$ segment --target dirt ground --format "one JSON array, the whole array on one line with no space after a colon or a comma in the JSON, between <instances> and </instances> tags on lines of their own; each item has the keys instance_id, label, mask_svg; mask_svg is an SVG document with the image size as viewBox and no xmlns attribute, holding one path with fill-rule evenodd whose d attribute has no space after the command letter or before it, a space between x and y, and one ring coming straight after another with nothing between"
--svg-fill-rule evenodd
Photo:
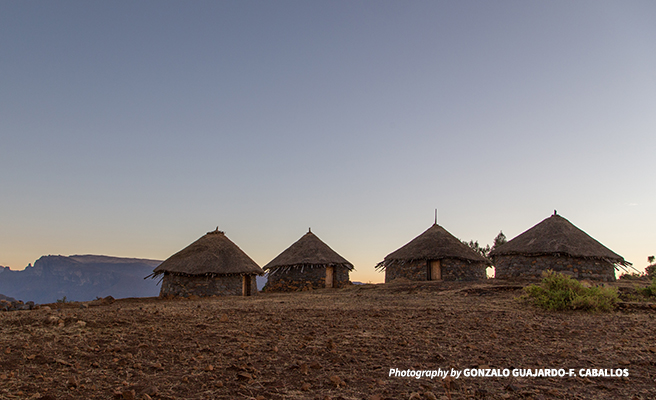
<instances>
[{"instance_id":1,"label":"dirt ground","mask_svg":"<svg viewBox=\"0 0 656 400\"><path fill-rule=\"evenodd\" d=\"M656 310L646 307L599 314L576 312L556 313L537 310L515 299L523 293L520 285L493 281L478 284L424 282L416 283L354 286L344 289L239 297L187 300L125 299L105 304L94 302L83 308L71 302L60 308L0 313L0 399L454 399L656 399ZM390 376L390 370L464 370L477 368L511 372L507 377L414 378ZM513 377L512 372L529 369L575 370L574 377ZM628 377L580 376L580 370L599 369L627 371Z\"/></svg>"}]
</instances>

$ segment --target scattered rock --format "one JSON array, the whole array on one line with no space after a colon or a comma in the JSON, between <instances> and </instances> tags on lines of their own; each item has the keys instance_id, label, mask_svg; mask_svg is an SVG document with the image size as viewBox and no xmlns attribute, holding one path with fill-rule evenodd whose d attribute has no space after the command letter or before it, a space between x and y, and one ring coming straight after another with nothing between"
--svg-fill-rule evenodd
<instances>
[{"instance_id":1,"label":"scattered rock","mask_svg":"<svg viewBox=\"0 0 656 400\"><path fill-rule=\"evenodd\" d=\"M448 376L442 380L442 384L445 389L448 392L452 391L457 389L457 384L454 378L450 376Z\"/></svg>"},{"instance_id":2,"label":"scattered rock","mask_svg":"<svg viewBox=\"0 0 656 400\"><path fill-rule=\"evenodd\" d=\"M241 380L252 380L253 378L253 377L250 373L244 372L240 372L238 373L237 374L237 378Z\"/></svg>"},{"instance_id":3,"label":"scattered rock","mask_svg":"<svg viewBox=\"0 0 656 400\"><path fill-rule=\"evenodd\" d=\"M329 378L329 379L332 385L333 385L337 388L342 387L340 386L345 386L345 383L339 376L335 375L334 375Z\"/></svg>"},{"instance_id":4,"label":"scattered rock","mask_svg":"<svg viewBox=\"0 0 656 400\"><path fill-rule=\"evenodd\" d=\"M77 388L79 384L79 382L77 378L75 377L70 377L67 383L67 387L70 388Z\"/></svg>"},{"instance_id":5,"label":"scattered rock","mask_svg":"<svg viewBox=\"0 0 656 400\"><path fill-rule=\"evenodd\" d=\"M515 392L519 391L519 388L516 386L512 384L509 384L505 386L505 389L512 392Z\"/></svg>"},{"instance_id":6,"label":"scattered rock","mask_svg":"<svg viewBox=\"0 0 656 400\"><path fill-rule=\"evenodd\" d=\"M423 394L424 398L425 398L429 400L437 400L437 399L436 395L432 392L431 391L427 391Z\"/></svg>"},{"instance_id":7,"label":"scattered rock","mask_svg":"<svg viewBox=\"0 0 656 400\"><path fill-rule=\"evenodd\" d=\"M147 387L146 387L143 392L143 394L150 396L156 396L159 392L158 388L156 386L152 385Z\"/></svg>"},{"instance_id":8,"label":"scattered rock","mask_svg":"<svg viewBox=\"0 0 656 400\"><path fill-rule=\"evenodd\" d=\"M302 363L299 367L301 373L305 375L307 375L309 370L309 368L307 364L306 363Z\"/></svg>"}]
</instances>

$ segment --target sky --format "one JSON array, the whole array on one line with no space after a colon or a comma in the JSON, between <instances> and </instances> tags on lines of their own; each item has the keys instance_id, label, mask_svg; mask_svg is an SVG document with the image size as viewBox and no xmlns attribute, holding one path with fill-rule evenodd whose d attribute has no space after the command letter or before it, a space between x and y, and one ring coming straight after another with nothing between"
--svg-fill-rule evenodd
<instances>
[{"instance_id":1,"label":"sky","mask_svg":"<svg viewBox=\"0 0 656 400\"><path fill-rule=\"evenodd\" d=\"M656 2L650 1L263 1L141 1L0 2L0 264L21 270L44 254L90 254L165 259L217 227L262 267L312 228L312 232L354 264L353 281L382 282L385 274L374 271L375 264L431 226L438 208L439 223L458 238L488 245L501 230L510 240L551 215L554 210L642 270L656 250Z\"/></svg>"}]
</instances>

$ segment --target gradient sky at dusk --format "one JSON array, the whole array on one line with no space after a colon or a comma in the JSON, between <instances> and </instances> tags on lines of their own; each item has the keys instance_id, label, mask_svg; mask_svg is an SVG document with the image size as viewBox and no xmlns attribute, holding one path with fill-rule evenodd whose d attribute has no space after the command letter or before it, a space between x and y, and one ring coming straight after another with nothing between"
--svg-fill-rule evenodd
<instances>
[{"instance_id":1,"label":"gradient sky at dusk","mask_svg":"<svg viewBox=\"0 0 656 400\"><path fill-rule=\"evenodd\" d=\"M656 248L656 2L650 1L238 1L60 1L0 2L0 264L18 270L45 254L92 254L165 259L217 226L262 266L302 236L309 228L356 267L351 280L380 282L384 278L373 265L432 225L434 208L439 208L439 223L460 239L490 243L501 229L511 239L551 215L554 210L642 270Z\"/></svg>"}]
</instances>

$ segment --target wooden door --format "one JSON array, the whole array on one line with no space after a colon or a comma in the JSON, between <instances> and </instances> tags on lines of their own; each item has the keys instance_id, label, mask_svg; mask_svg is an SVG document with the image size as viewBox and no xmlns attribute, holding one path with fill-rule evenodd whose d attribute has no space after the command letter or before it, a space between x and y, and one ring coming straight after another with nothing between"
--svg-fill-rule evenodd
<instances>
[{"instance_id":1,"label":"wooden door","mask_svg":"<svg viewBox=\"0 0 656 400\"><path fill-rule=\"evenodd\" d=\"M441 264L440 260L432 260L434 261L430 261L430 280L440 280L442 279L441 268Z\"/></svg>"},{"instance_id":2,"label":"wooden door","mask_svg":"<svg viewBox=\"0 0 656 400\"><path fill-rule=\"evenodd\" d=\"M334 286L334 267L330 266L329 265L326 269L325 287L328 288L333 288Z\"/></svg>"},{"instance_id":3,"label":"wooden door","mask_svg":"<svg viewBox=\"0 0 656 400\"><path fill-rule=\"evenodd\" d=\"M251 276L249 275L243 275L242 295L245 296L251 296Z\"/></svg>"}]
</instances>

